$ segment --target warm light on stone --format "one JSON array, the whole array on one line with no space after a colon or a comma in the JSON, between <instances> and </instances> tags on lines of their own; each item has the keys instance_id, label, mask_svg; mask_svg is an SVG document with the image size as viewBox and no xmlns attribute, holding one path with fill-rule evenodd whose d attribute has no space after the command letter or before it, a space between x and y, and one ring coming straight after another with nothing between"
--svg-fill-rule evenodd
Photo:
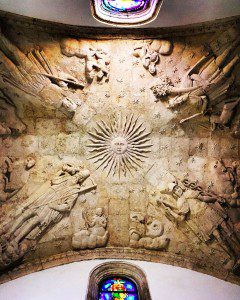
<instances>
[{"instance_id":1,"label":"warm light on stone","mask_svg":"<svg viewBox=\"0 0 240 300\"><path fill-rule=\"evenodd\" d=\"M0 12L2 19L0 34L0 277L0 283L33 272L59 265L82 260L107 259L129 259L174 265L211 275L236 283L240 283L240 161L239 157L240 119L240 47L238 19L219 21L209 24L177 29L157 29L81 28L35 20ZM148 296L138 297L144 300L151 300Z\"/></svg>"}]
</instances>

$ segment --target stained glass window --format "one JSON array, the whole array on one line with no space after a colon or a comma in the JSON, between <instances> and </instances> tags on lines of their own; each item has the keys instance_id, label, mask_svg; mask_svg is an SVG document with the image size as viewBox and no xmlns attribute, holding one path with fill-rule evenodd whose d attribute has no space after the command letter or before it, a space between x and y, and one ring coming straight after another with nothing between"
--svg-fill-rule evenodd
<instances>
[{"instance_id":1,"label":"stained glass window","mask_svg":"<svg viewBox=\"0 0 240 300\"><path fill-rule=\"evenodd\" d=\"M149 0L103 0L103 7L108 10L113 11L130 12L142 10L148 4Z\"/></svg>"},{"instance_id":2,"label":"stained glass window","mask_svg":"<svg viewBox=\"0 0 240 300\"><path fill-rule=\"evenodd\" d=\"M128 26L132 24L143 24L149 22L153 20L157 17L159 11L164 0L91 0L92 5L93 9L93 16L98 20L105 23L112 24L117 24L123 26Z\"/></svg>"},{"instance_id":3,"label":"stained glass window","mask_svg":"<svg viewBox=\"0 0 240 300\"><path fill-rule=\"evenodd\" d=\"M100 283L99 288L99 296L98 300L139 300L138 295L137 288L135 284L135 283L128 279L123 277L114 277L106 279Z\"/></svg>"}]
</instances>

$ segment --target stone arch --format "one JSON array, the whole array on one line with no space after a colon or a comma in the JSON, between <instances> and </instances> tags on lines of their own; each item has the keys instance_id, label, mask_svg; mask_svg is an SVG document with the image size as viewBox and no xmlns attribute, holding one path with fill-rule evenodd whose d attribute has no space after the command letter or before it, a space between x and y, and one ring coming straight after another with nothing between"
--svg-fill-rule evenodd
<instances>
[{"instance_id":1,"label":"stone arch","mask_svg":"<svg viewBox=\"0 0 240 300\"><path fill-rule=\"evenodd\" d=\"M101 281L109 277L116 276L123 276L129 279L135 283L137 287L139 295L139 300L151 300L151 298L147 281L146 275L143 270L136 266L137 265L121 262L113 261L111 262L104 263L94 268L89 277L88 289L87 290L86 300L94 300L98 299L99 286Z\"/></svg>"}]
</instances>

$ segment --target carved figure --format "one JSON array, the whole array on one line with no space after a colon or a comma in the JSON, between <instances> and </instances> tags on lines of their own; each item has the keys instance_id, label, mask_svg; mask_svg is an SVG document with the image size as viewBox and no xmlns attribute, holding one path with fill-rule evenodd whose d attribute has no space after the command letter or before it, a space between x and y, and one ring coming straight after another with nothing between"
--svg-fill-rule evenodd
<instances>
[{"instance_id":1,"label":"carved figure","mask_svg":"<svg viewBox=\"0 0 240 300\"><path fill-rule=\"evenodd\" d=\"M21 121L17 115L15 106L14 105L11 100L4 95L3 95L0 90L0 136L6 136L16 134L21 134L26 128L25 124Z\"/></svg>"},{"instance_id":2,"label":"carved figure","mask_svg":"<svg viewBox=\"0 0 240 300\"><path fill-rule=\"evenodd\" d=\"M76 106L72 111L72 106L67 107L62 104L73 97L73 93L62 88L71 83L76 88L82 87L82 84L69 75L60 76L59 74L55 74L46 57L43 51L36 50L31 52L26 55L15 46L11 41L6 38L2 32L0 32L0 51L1 49L0 60L1 64L0 71L1 76L0 83L0 88L4 95L11 99L19 98L23 98L35 105L44 105L47 107L61 108L65 112L74 113Z\"/></svg>"},{"instance_id":3,"label":"carved figure","mask_svg":"<svg viewBox=\"0 0 240 300\"><path fill-rule=\"evenodd\" d=\"M95 213L90 220L88 219L86 215L86 211L83 211L82 219L83 217L84 221L84 225L79 232L75 232L72 238L72 245L74 249L91 249L99 247L102 247L106 245L108 240L108 232L106 229L107 223L107 219L102 208L97 208L95 212Z\"/></svg>"},{"instance_id":4,"label":"carved figure","mask_svg":"<svg viewBox=\"0 0 240 300\"><path fill-rule=\"evenodd\" d=\"M130 236L130 245L133 246L137 245L139 240L141 239L141 237L145 235L145 231L146 231L145 227L145 223L146 223L145 217L142 213L136 212L131 212L130 215L131 225L129 230Z\"/></svg>"},{"instance_id":5,"label":"carved figure","mask_svg":"<svg viewBox=\"0 0 240 300\"><path fill-rule=\"evenodd\" d=\"M29 176L29 172L28 171L36 164L35 160L32 156L28 156L24 161L20 160L21 161L15 161L11 158L7 157L0 159L0 204L4 202L14 196L24 185L27 181Z\"/></svg>"},{"instance_id":6,"label":"carved figure","mask_svg":"<svg viewBox=\"0 0 240 300\"><path fill-rule=\"evenodd\" d=\"M208 243L213 239L217 241L223 250L230 256L232 260L227 266L229 268L233 268L234 274L239 274L239 266L240 243L235 233L234 232L233 225L225 209L221 206L220 201L221 199L212 193L204 192L201 187L200 187L188 182L188 180L184 180L182 184L176 181L168 185L168 189L160 191L163 195L158 195L157 201L158 205L163 207L163 211L169 219L174 218L179 222L185 221L188 226L201 241ZM167 204L167 211L166 208L166 202L164 194L172 194L172 198L177 200L174 207ZM183 205L178 205L177 201L180 199ZM179 218L183 212L184 218ZM183 210L183 206L188 209Z\"/></svg>"},{"instance_id":7,"label":"carved figure","mask_svg":"<svg viewBox=\"0 0 240 300\"><path fill-rule=\"evenodd\" d=\"M81 41L75 40L77 39L68 38L61 41L61 49L63 54L69 57L75 56L81 59L85 59L85 72L86 80L91 83L95 77L97 81L109 81L109 71L110 59L108 54L105 50L101 49L97 49L92 47L87 47L81 44Z\"/></svg>"},{"instance_id":8,"label":"carved figure","mask_svg":"<svg viewBox=\"0 0 240 300\"><path fill-rule=\"evenodd\" d=\"M155 75L157 71L157 67L156 67L160 62L161 55L167 55L171 54L172 48L172 44L170 41L166 40L154 40L152 41L148 41L146 44L137 46L134 49L133 55L138 58L140 58L145 69L149 71L151 75Z\"/></svg>"},{"instance_id":9,"label":"carved figure","mask_svg":"<svg viewBox=\"0 0 240 300\"><path fill-rule=\"evenodd\" d=\"M169 240L164 233L164 225L158 220L151 217L146 218L140 213L132 212L130 216L131 221L130 234L130 246L136 248L143 248L153 250L159 250L166 249L169 243Z\"/></svg>"},{"instance_id":10,"label":"carved figure","mask_svg":"<svg viewBox=\"0 0 240 300\"><path fill-rule=\"evenodd\" d=\"M240 121L237 121L236 124L234 124L232 132L232 136L235 138L240 139Z\"/></svg>"},{"instance_id":11,"label":"carved figure","mask_svg":"<svg viewBox=\"0 0 240 300\"><path fill-rule=\"evenodd\" d=\"M223 199L222 201L223 201L228 205L232 207L240 207L240 187L239 176L238 171L239 165L236 161L232 163L232 165L227 167L223 160L219 160L214 162L210 165L210 172L213 184L213 188L214 194Z\"/></svg>"},{"instance_id":12,"label":"carved figure","mask_svg":"<svg viewBox=\"0 0 240 300\"><path fill-rule=\"evenodd\" d=\"M164 213L170 221L175 221L177 225L179 221L180 222L185 221L187 217L190 212L190 207L188 202L187 199L190 198L194 197L194 195L188 191L182 187L174 181L174 182L170 183L161 189L157 192L156 191L152 193L152 197L158 206L159 204L163 210Z\"/></svg>"},{"instance_id":13,"label":"carved figure","mask_svg":"<svg viewBox=\"0 0 240 300\"><path fill-rule=\"evenodd\" d=\"M153 92L157 99L158 100L168 100L168 108L175 109L187 102L187 105L185 109L187 113L192 109L195 113L187 116L179 121L182 123L206 114L212 115L211 120L214 130L218 125L225 126L229 124L239 104L240 98L238 94L232 96L230 91L235 79L234 70L238 63L239 65L239 50L240 38L236 35L234 39L227 44L223 45L219 51L211 50L208 55L202 57L185 75L180 86L174 86L170 80L161 80L160 84L152 87ZM184 108L181 109L184 113Z\"/></svg>"},{"instance_id":14,"label":"carved figure","mask_svg":"<svg viewBox=\"0 0 240 300\"><path fill-rule=\"evenodd\" d=\"M12 171L12 163L11 159L7 158L5 158L4 161L1 162L0 171L0 202L4 202L9 198L12 196L8 193L7 187L8 183L10 180L10 175Z\"/></svg>"},{"instance_id":15,"label":"carved figure","mask_svg":"<svg viewBox=\"0 0 240 300\"><path fill-rule=\"evenodd\" d=\"M44 183L41 188L29 197L26 203L17 211L14 219L2 228L0 243L1 247L0 258L0 270L10 266L20 260L43 235L46 231L56 224L71 211L80 194L86 193L96 188L96 185L92 181L87 179L90 175L89 171L82 167L77 167L70 165L64 165L54 178Z\"/></svg>"}]
</instances>

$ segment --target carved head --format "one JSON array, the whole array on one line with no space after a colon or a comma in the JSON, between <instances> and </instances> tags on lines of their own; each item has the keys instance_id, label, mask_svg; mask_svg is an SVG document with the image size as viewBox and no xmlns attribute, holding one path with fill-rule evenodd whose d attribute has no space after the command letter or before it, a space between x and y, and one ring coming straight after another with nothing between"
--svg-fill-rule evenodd
<instances>
[{"instance_id":1,"label":"carved head","mask_svg":"<svg viewBox=\"0 0 240 300\"><path fill-rule=\"evenodd\" d=\"M111 147L112 151L116 154L123 154L127 151L128 145L127 141L124 137L118 136L112 140L110 146L111 144Z\"/></svg>"},{"instance_id":2,"label":"carved head","mask_svg":"<svg viewBox=\"0 0 240 300\"><path fill-rule=\"evenodd\" d=\"M185 189L178 184L175 184L175 186L173 182L174 187L173 185L172 193L175 197L180 198L183 194L185 190Z\"/></svg>"},{"instance_id":3,"label":"carved head","mask_svg":"<svg viewBox=\"0 0 240 300\"><path fill-rule=\"evenodd\" d=\"M159 237L163 234L164 230L164 228L161 222L157 220L153 220L150 224L147 225L146 235L149 237L153 238L158 237Z\"/></svg>"},{"instance_id":4,"label":"carved head","mask_svg":"<svg viewBox=\"0 0 240 300\"><path fill-rule=\"evenodd\" d=\"M144 215L138 212L131 212L130 217L131 221L136 222L144 223L145 219L145 217L143 216Z\"/></svg>"},{"instance_id":5,"label":"carved head","mask_svg":"<svg viewBox=\"0 0 240 300\"><path fill-rule=\"evenodd\" d=\"M4 158L3 161L0 161L0 170L3 172L1 173L5 175L13 171L13 162L10 158L6 157L8 158Z\"/></svg>"},{"instance_id":6,"label":"carved head","mask_svg":"<svg viewBox=\"0 0 240 300\"><path fill-rule=\"evenodd\" d=\"M102 216L103 214L104 213L102 208L97 208L96 211L96 215L98 216Z\"/></svg>"},{"instance_id":7,"label":"carved head","mask_svg":"<svg viewBox=\"0 0 240 300\"><path fill-rule=\"evenodd\" d=\"M79 181L79 183L83 181L90 176L90 171L86 169L83 169L83 170L79 172L78 183Z\"/></svg>"},{"instance_id":8,"label":"carved head","mask_svg":"<svg viewBox=\"0 0 240 300\"><path fill-rule=\"evenodd\" d=\"M26 158L25 162L25 166L26 170L30 170L34 165L35 167L36 161L33 157L30 156Z\"/></svg>"},{"instance_id":9,"label":"carved head","mask_svg":"<svg viewBox=\"0 0 240 300\"><path fill-rule=\"evenodd\" d=\"M79 169L81 168L73 166L70 164L65 164L64 166L63 164L62 170L65 172L69 173L70 175L74 175L81 170Z\"/></svg>"}]
</instances>

